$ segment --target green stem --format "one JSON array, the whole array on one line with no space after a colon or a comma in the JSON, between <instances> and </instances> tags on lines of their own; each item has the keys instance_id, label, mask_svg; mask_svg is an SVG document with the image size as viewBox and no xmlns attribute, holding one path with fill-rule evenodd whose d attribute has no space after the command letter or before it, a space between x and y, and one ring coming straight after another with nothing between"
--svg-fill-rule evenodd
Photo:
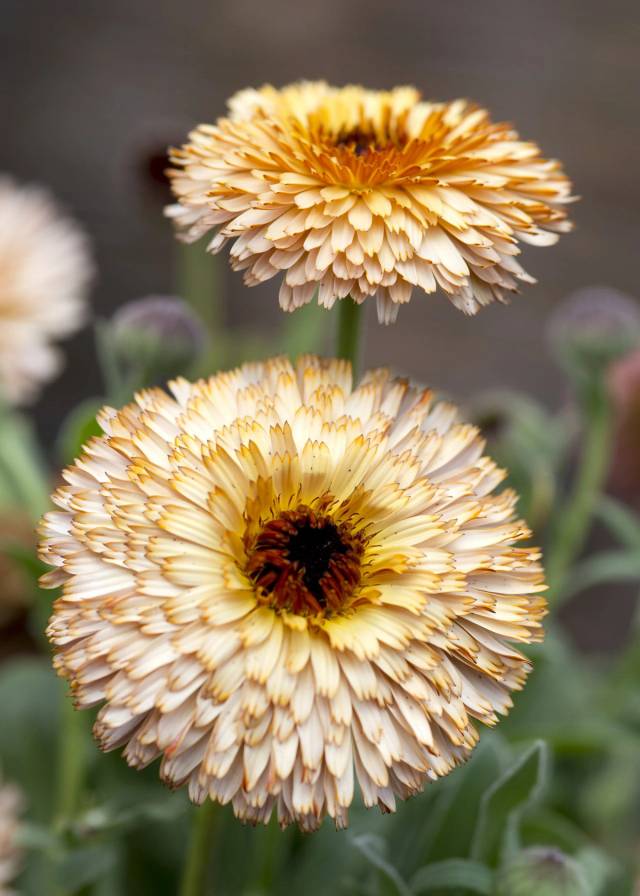
<instances>
[{"instance_id":1,"label":"green stem","mask_svg":"<svg viewBox=\"0 0 640 896\"><path fill-rule=\"evenodd\" d=\"M208 868L212 849L211 845L217 816L217 805L208 798L205 803L194 810L194 814L187 858L179 891L179 896L203 896L207 892L212 892L205 889Z\"/></svg>"},{"instance_id":2,"label":"green stem","mask_svg":"<svg viewBox=\"0 0 640 896\"><path fill-rule=\"evenodd\" d=\"M195 245L177 244L176 292L189 303L205 324L210 347L217 353L221 350L220 342L223 337L223 311L220 293L219 263L217 258L206 251L203 243L199 242Z\"/></svg>"},{"instance_id":3,"label":"green stem","mask_svg":"<svg viewBox=\"0 0 640 896\"><path fill-rule=\"evenodd\" d=\"M130 395L113 348L109 323L103 320L97 320L95 324L95 341L98 360L107 399L111 403L117 407L129 400Z\"/></svg>"},{"instance_id":4,"label":"green stem","mask_svg":"<svg viewBox=\"0 0 640 896\"><path fill-rule=\"evenodd\" d=\"M12 412L0 402L0 500L24 509L35 523L49 507L49 486L46 473L46 468L32 424L29 418L17 412Z\"/></svg>"},{"instance_id":5,"label":"green stem","mask_svg":"<svg viewBox=\"0 0 640 896\"><path fill-rule=\"evenodd\" d=\"M582 399L583 418L586 427L583 450L572 493L558 518L548 552L547 572L552 602L560 602L571 565L583 548L597 503L607 475L610 456L611 426L611 411L605 383L599 379L585 390Z\"/></svg>"},{"instance_id":6,"label":"green stem","mask_svg":"<svg viewBox=\"0 0 640 896\"><path fill-rule=\"evenodd\" d=\"M345 359L351 362L354 372L357 373L358 367L362 327L361 322L362 306L355 303L349 296L338 302L338 323L336 352L337 357Z\"/></svg>"},{"instance_id":7,"label":"green stem","mask_svg":"<svg viewBox=\"0 0 640 896\"><path fill-rule=\"evenodd\" d=\"M58 750L57 783L57 804L55 826L60 831L75 815L79 806L86 767L85 730L83 714L74 708L67 687L63 686L60 734Z\"/></svg>"},{"instance_id":8,"label":"green stem","mask_svg":"<svg viewBox=\"0 0 640 896\"><path fill-rule=\"evenodd\" d=\"M284 834L280 829L275 816L264 829L260 830L259 853L257 857L259 884L259 891L264 894L268 894L273 891L276 859Z\"/></svg>"}]
</instances>

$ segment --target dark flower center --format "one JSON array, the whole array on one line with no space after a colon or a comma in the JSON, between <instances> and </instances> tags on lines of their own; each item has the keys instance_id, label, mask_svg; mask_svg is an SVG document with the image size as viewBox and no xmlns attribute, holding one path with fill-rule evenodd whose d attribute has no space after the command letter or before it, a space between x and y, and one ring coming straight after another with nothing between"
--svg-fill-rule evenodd
<instances>
[{"instance_id":1,"label":"dark flower center","mask_svg":"<svg viewBox=\"0 0 640 896\"><path fill-rule=\"evenodd\" d=\"M375 134L358 129L355 129L340 136L336 143L337 146L343 146L351 150L356 156L360 156L372 151L379 151L382 147L377 140Z\"/></svg>"},{"instance_id":2,"label":"dark flower center","mask_svg":"<svg viewBox=\"0 0 640 896\"><path fill-rule=\"evenodd\" d=\"M282 512L279 516L267 522L248 549L247 573L254 583L261 597L273 607L302 615L325 612L329 614L342 608L359 583L361 574L360 563L363 551L363 539L352 533L342 524L337 524L328 516L303 505L296 510Z\"/></svg>"},{"instance_id":3,"label":"dark flower center","mask_svg":"<svg viewBox=\"0 0 640 896\"><path fill-rule=\"evenodd\" d=\"M391 152L401 150L407 145L408 136L403 127L399 126L394 127L372 128L365 126L342 131L335 135L332 142L336 148L359 157L381 154L385 155Z\"/></svg>"}]
</instances>

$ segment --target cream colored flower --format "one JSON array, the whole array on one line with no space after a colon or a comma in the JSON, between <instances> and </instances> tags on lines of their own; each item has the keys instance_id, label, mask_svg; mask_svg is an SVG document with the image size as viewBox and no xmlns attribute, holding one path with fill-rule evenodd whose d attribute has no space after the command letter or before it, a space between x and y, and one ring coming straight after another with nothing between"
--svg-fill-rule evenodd
<instances>
[{"instance_id":1,"label":"cream colored flower","mask_svg":"<svg viewBox=\"0 0 640 896\"><path fill-rule=\"evenodd\" d=\"M366 805L393 812L397 796L404 799L466 759L478 738L473 719L492 726L511 707L510 690L522 687L530 664L510 643L539 640L545 606L539 550L515 545L530 532L514 517L515 493L491 494L504 475L483 453L483 442L476 428L456 421L456 409L384 370L371 371L354 389L349 363L306 356L294 367L283 358L248 365L195 384L180 380L171 384L172 397L159 390L145 391L120 412L106 408L99 417L105 435L90 442L53 498L60 509L43 518L41 557L55 568L42 579L45 586L64 586L48 629L59 673L70 680L78 707L102 705L94 732L106 751L124 745L127 762L141 768L161 756L160 776L174 788L187 783L192 800L230 802L241 819L266 822L275 807L280 822L314 830L327 813L344 827L357 778Z\"/></svg>"},{"instance_id":2,"label":"cream colored flower","mask_svg":"<svg viewBox=\"0 0 640 896\"><path fill-rule=\"evenodd\" d=\"M178 203L167 208L184 239L191 242L212 231L217 231L207 248L214 253L232 238L231 262L251 286L283 272L279 304L290 311L310 301L317 290L319 304L329 307L349 294L358 303L375 294L380 321L394 321L400 304L409 302L414 285L430 294L440 287L467 315L517 289L517 280L533 282L516 260L522 242L548 246L570 227L563 207L570 199L570 184L558 162L543 159L535 143L521 141L511 125L491 123L487 111L462 99L449 103L424 102L415 88L403 87L384 93L353 86L338 89L321 82L293 84L279 91L270 86L242 91L230 100L228 117L193 130L186 145L170 154L175 169L168 171Z\"/></svg>"},{"instance_id":3,"label":"cream colored flower","mask_svg":"<svg viewBox=\"0 0 640 896\"><path fill-rule=\"evenodd\" d=\"M22 806L22 797L17 787L0 781L0 896L12 896L15 892L11 885L20 868L22 854L17 842L17 836L19 824L19 816Z\"/></svg>"},{"instance_id":4,"label":"cream colored flower","mask_svg":"<svg viewBox=\"0 0 640 896\"><path fill-rule=\"evenodd\" d=\"M68 335L80 326L85 312L85 296L92 269L85 236L74 222L64 216L47 191L37 187L20 187L6 177L0 177L0 397L12 403L21 403L34 399L41 384L51 379L61 366L61 356L52 345L52 341Z\"/></svg>"}]
</instances>

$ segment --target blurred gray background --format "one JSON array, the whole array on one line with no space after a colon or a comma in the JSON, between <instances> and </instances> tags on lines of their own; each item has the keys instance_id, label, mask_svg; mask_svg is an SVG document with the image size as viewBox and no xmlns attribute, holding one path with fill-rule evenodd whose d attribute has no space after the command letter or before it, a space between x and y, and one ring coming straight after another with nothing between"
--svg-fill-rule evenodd
<instances>
[{"instance_id":1,"label":"blurred gray background","mask_svg":"<svg viewBox=\"0 0 640 896\"><path fill-rule=\"evenodd\" d=\"M367 356L371 362L394 364L460 398L474 390L508 384L557 401L558 379L544 347L545 320L562 295L586 284L604 283L635 293L640 239L638 153L640 142L640 10L635 0L531 0L527 2L371 2L347 0L295 3L290 0L232 0L225 2L146 0L71 0L0 0L0 109L4 135L0 144L0 167L22 179L47 183L91 232L100 275L92 295L95 314L106 315L120 303L149 292L172 291L175 277L175 249L170 224L162 218L163 187L150 176L161 167L160 148L167 142L180 140L194 123L222 115L227 97L239 88L269 81L278 85L303 77L384 87L412 82L429 98L448 99L464 95L490 107L494 117L514 122L522 137L537 139L546 155L561 157L583 200L572 208L577 230L550 249L525 248L525 266L540 282L515 298L510 308L494 306L467 320L440 296L416 296L394 328L380 329L370 313ZM66 373L46 390L37 411L45 433L51 434L61 413L80 396L99 390L93 346L85 333L72 340ZM250 291L224 263L221 272L226 317L237 326L248 319L276 337L283 318L277 313L275 280Z\"/></svg>"}]
</instances>

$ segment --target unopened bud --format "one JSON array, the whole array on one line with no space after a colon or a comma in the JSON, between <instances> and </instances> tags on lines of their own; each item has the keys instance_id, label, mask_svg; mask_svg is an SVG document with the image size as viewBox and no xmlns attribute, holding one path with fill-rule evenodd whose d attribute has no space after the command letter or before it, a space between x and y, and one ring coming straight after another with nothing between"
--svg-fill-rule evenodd
<instances>
[{"instance_id":1,"label":"unopened bud","mask_svg":"<svg viewBox=\"0 0 640 896\"><path fill-rule=\"evenodd\" d=\"M640 306L634 299L614 289L605 287L589 287L576 292L562 302L550 319L549 336L552 349L561 363L572 371L597 373L602 371L615 360L640 345Z\"/></svg>"},{"instance_id":2,"label":"unopened bud","mask_svg":"<svg viewBox=\"0 0 640 896\"><path fill-rule=\"evenodd\" d=\"M187 304L181 298L166 296L150 296L124 304L114 315L110 325L112 346L119 363L129 369L146 371L148 379L157 380L168 379L181 373L198 357L205 347L204 326Z\"/></svg>"},{"instance_id":3,"label":"unopened bud","mask_svg":"<svg viewBox=\"0 0 640 896\"><path fill-rule=\"evenodd\" d=\"M508 861L499 873L496 888L496 896L587 896L588 890L584 873L576 861L556 848L548 847L532 847L521 851Z\"/></svg>"}]
</instances>

